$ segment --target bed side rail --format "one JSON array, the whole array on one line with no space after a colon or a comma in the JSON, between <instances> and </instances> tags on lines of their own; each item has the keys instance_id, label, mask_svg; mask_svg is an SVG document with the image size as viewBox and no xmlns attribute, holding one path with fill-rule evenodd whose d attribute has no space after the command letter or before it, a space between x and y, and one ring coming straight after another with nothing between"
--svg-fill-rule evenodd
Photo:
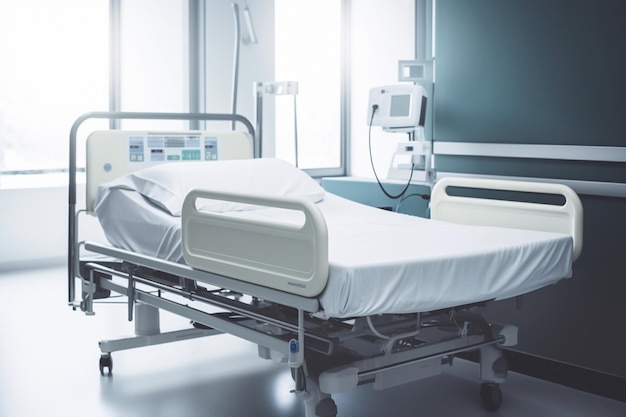
<instances>
[{"instance_id":1,"label":"bed side rail","mask_svg":"<svg viewBox=\"0 0 626 417\"><path fill-rule=\"evenodd\" d=\"M328 278L328 234L326 224L320 210L311 202L302 198L253 195L197 190L192 190L185 199L182 214L182 248L185 261L194 268L307 297L314 297L324 289ZM222 213L202 211L197 206L198 201L204 199L215 200L294 210L304 214L304 222L298 224L243 218Z\"/></svg>"},{"instance_id":2,"label":"bed side rail","mask_svg":"<svg viewBox=\"0 0 626 417\"><path fill-rule=\"evenodd\" d=\"M583 238L583 207L578 195L570 188L562 184L461 177L445 177L436 183L431 196L431 218L439 220L475 225L508 227L570 234L573 238L573 260L577 259L582 250ZM502 200L451 195L449 191L449 187L455 187L484 190L496 190L561 196L564 202L558 205L521 201Z\"/></svg>"}]
</instances>

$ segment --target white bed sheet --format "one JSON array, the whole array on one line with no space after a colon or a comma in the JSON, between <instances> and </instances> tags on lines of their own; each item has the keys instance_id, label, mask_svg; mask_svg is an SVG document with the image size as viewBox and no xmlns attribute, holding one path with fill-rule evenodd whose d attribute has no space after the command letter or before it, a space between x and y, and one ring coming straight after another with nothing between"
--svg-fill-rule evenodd
<instances>
[{"instance_id":1,"label":"white bed sheet","mask_svg":"<svg viewBox=\"0 0 626 417\"><path fill-rule=\"evenodd\" d=\"M511 229L460 225L394 213L366 206L326 193L323 201L317 203L328 225L330 270L327 286L319 298L324 316L340 318L390 313L424 312L495 299L509 298L532 291L571 276L572 237L560 234ZM98 215L110 243L117 247L182 263L180 217L171 216L134 191L112 188L104 201L100 202ZM271 218L283 221L298 221L299 213L270 208L238 212L238 216Z\"/></svg>"}]
</instances>

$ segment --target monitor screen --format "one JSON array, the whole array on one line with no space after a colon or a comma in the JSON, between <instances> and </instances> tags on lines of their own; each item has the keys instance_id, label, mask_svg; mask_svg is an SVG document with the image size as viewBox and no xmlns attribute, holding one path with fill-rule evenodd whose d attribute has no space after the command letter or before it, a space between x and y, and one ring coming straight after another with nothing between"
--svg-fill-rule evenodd
<instances>
[{"instance_id":1,"label":"monitor screen","mask_svg":"<svg viewBox=\"0 0 626 417\"><path fill-rule=\"evenodd\" d=\"M391 98L390 117L406 117L410 115L411 94L404 94L402 95L393 95Z\"/></svg>"}]
</instances>

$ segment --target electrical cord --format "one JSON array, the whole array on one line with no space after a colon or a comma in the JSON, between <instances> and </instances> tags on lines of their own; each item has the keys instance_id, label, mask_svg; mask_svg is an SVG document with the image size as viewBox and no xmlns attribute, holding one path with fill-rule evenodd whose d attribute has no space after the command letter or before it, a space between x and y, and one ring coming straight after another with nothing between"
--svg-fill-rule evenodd
<instances>
[{"instance_id":1,"label":"electrical cord","mask_svg":"<svg viewBox=\"0 0 626 417\"><path fill-rule=\"evenodd\" d=\"M376 103L372 107L372 111L369 124L368 134L369 154L371 166L375 177L378 184L383 193L390 199L397 199L402 197L406 192L410 186L414 170L414 164L412 161L411 169L411 173L409 177L408 181L404 188L399 194L395 195L391 194L385 189L378 176L373 162L371 132L373 121L374 116L379 107Z\"/></svg>"},{"instance_id":2,"label":"electrical cord","mask_svg":"<svg viewBox=\"0 0 626 417\"><path fill-rule=\"evenodd\" d=\"M400 208L400 207L408 198L413 197L419 197L424 200L429 201L430 199L430 195L426 194L414 193L410 193L412 194L403 195L405 196L401 197L396 205L395 211L398 212Z\"/></svg>"}]
</instances>

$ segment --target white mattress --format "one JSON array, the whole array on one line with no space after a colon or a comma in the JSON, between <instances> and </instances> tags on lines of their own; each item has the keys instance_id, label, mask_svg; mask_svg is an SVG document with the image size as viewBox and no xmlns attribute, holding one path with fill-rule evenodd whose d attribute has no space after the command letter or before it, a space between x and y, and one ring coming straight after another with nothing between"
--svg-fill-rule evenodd
<instances>
[{"instance_id":1,"label":"white mattress","mask_svg":"<svg viewBox=\"0 0 626 417\"><path fill-rule=\"evenodd\" d=\"M423 312L489 300L508 298L529 292L571 276L572 240L569 235L510 229L459 225L390 212L366 206L327 193L322 201L317 203L327 222L329 234L329 277L327 286L319 298L325 316L341 318L389 313ZM108 239L114 246L182 263L180 217L171 216L134 191L122 189L110 189L105 201L100 201L98 215ZM239 216L272 218L290 222L291 212L277 209L261 209L237 212Z\"/></svg>"}]
</instances>

